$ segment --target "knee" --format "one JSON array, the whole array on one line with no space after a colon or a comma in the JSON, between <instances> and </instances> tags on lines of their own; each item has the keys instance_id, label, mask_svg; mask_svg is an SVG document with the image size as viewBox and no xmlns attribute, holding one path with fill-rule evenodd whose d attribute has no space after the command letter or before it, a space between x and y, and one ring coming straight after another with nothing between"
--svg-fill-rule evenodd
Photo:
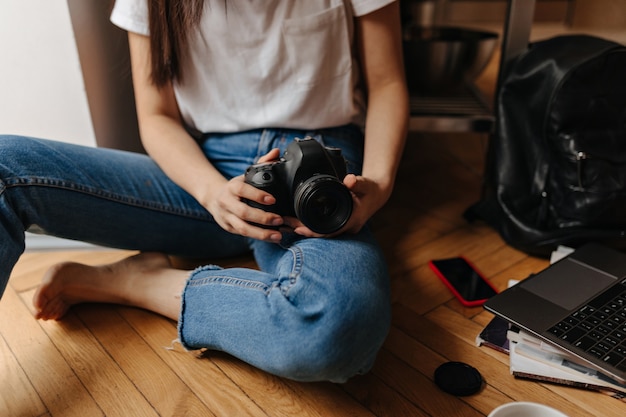
<instances>
[{"instance_id":1,"label":"knee","mask_svg":"<svg viewBox=\"0 0 626 417\"><path fill-rule=\"evenodd\" d=\"M18 158L23 155L29 155L34 154L38 156L44 157L51 152L55 151L55 146L59 145L63 146L68 144L65 142L57 141L46 139L42 139L34 137L15 135L0 134L0 155L5 156L5 155L17 157Z\"/></svg>"},{"instance_id":2,"label":"knee","mask_svg":"<svg viewBox=\"0 0 626 417\"><path fill-rule=\"evenodd\" d=\"M21 164L25 156L30 153L35 139L27 137L12 135L0 135L0 166L5 167L8 169L12 166ZM42 163L41 159L38 163Z\"/></svg>"},{"instance_id":3,"label":"knee","mask_svg":"<svg viewBox=\"0 0 626 417\"><path fill-rule=\"evenodd\" d=\"M15 135L0 134L0 151L4 152L6 151L10 152L19 150L21 148L23 149L29 142L33 140L33 138L23 136Z\"/></svg>"},{"instance_id":4,"label":"knee","mask_svg":"<svg viewBox=\"0 0 626 417\"><path fill-rule=\"evenodd\" d=\"M351 305L347 312L343 305L337 305L335 311L326 314L317 321L304 336L300 333L299 337L290 344L289 352L285 352L280 367L276 372L282 376L301 381L321 381L344 382L356 375L365 373L370 370L389 330L391 319L391 309L389 300L385 297L376 302L360 303L361 306Z\"/></svg>"}]
</instances>

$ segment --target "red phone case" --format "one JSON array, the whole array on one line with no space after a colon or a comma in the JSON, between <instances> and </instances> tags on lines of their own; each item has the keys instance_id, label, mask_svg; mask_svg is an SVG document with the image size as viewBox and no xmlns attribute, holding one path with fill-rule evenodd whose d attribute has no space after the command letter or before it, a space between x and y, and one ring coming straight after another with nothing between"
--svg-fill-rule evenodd
<instances>
[{"instance_id":1,"label":"red phone case","mask_svg":"<svg viewBox=\"0 0 626 417\"><path fill-rule=\"evenodd\" d=\"M459 301L463 305L467 307L473 307L480 306L486 302L487 298L483 299L473 300L468 300L464 299L461 295L456 289L448 280L445 276L437 267L433 262L437 260L435 260L431 260L427 263L431 269L437 276L446 286ZM469 260L462 256L458 256L458 258L463 259L470 267L481 279L485 283L496 293L498 292L496 289Z\"/></svg>"}]
</instances>

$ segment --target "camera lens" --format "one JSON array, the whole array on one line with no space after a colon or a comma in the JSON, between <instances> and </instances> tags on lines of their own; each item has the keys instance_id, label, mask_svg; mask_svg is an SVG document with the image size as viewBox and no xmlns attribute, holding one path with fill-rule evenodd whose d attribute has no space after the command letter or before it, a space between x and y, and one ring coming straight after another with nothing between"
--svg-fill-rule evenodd
<instances>
[{"instance_id":1,"label":"camera lens","mask_svg":"<svg viewBox=\"0 0 626 417\"><path fill-rule=\"evenodd\" d=\"M348 220L352 212L352 196L346 187L334 177L329 175L318 175L310 178L298 186L295 192L294 199L294 208L296 215L308 228L317 233L326 234L334 232L340 229Z\"/></svg>"}]
</instances>

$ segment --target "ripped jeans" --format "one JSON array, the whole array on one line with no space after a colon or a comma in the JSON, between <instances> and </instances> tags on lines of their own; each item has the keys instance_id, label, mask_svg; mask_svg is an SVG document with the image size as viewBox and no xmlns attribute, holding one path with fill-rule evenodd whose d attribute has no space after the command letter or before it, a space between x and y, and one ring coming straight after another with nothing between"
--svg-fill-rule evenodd
<instances>
[{"instance_id":1,"label":"ripped jeans","mask_svg":"<svg viewBox=\"0 0 626 417\"><path fill-rule=\"evenodd\" d=\"M226 268L208 265L191 272L183 293L178 328L180 342L188 349L205 348L224 351L270 373L301 381L327 380L341 382L356 374L368 372L388 332L390 322L389 279L386 264L380 249L367 226L358 234L345 234L333 239L305 238L289 234L278 244L253 240L224 231L195 199L171 181L148 156L133 153L16 136L0 136L0 251L3 261L0 265L0 292L4 290L13 267L24 250L24 231L28 230L115 248L160 252L183 257L214 259L242 254L252 250L260 269ZM206 135L201 145L207 157L228 178L238 175L274 147L280 148L281 154L295 137L313 136L327 146L340 147L348 162L348 172L359 173L362 161L363 134L356 127L346 126L310 132L280 129L265 129L233 134Z\"/></svg>"}]
</instances>

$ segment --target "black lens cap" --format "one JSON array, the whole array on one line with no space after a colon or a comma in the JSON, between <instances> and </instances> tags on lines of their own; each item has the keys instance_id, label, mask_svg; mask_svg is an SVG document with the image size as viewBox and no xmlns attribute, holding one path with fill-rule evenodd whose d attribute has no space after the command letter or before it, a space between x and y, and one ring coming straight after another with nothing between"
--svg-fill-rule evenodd
<instances>
[{"instance_id":1,"label":"black lens cap","mask_svg":"<svg viewBox=\"0 0 626 417\"><path fill-rule=\"evenodd\" d=\"M442 364L435 370L434 377L434 381L437 386L445 392L457 396L466 396L474 394L481 390L483 383L483 378L477 369L467 364L460 362L448 362Z\"/></svg>"}]
</instances>

